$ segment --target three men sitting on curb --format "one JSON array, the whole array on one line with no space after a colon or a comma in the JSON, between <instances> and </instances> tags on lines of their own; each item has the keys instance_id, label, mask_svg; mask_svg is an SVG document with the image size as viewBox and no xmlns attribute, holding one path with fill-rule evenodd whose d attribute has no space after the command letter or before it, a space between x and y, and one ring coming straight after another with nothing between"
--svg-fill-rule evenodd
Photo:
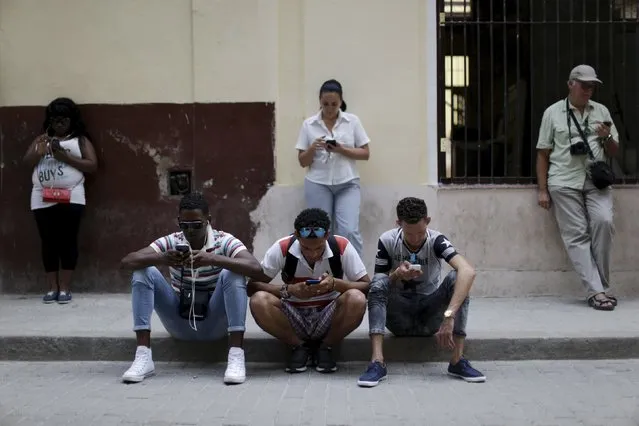
<instances>
[{"instance_id":1,"label":"three men sitting on curb","mask_svg":"<svg viewBox=\"0 0 639 426\"><path fill-rule=\"evenodd\" d=\"M396 336L428 336L436 334L439 343L454 352L447 372L470 382L485 381L485 377L462 357L468 306L468 295L475 276L474 270L443 235L427 227L430 221L423 199L405 198L397 206L398 228L385 232L379 239L374 278L372 285L362 260L346 238L330 234L330 218L325 211L315 208L305 209L295 218L293 234L280 239L269 248L260 264L236 237L212 228L208 204L200 193L185 195L180 203L178 221L181 231L156 239L150 246L124 256L121 266L131 270L133 319L137 342L135 361L122 377L124 382L140 382L155 372L150 345L151 316L154 310L171 336L181 340L218 340L228 335L229 351L224 383L243 383L246 377L243 338L248 304L257 323L263 330L291 347L291 354L285 370L291 373L304 372L310 360L319 372L330 373L338 369L331 350L361 324L368 302L370 332L373 350L371 365L358 381L359 386L372 387L387 376L382 351L383 334L387 326ZM440 284L441 260L447 261L454 269ZM156 267L168 265L171 279L170 285ZM283 285L270 283L279 272L282 277Z\"/></svg>"}]
</instances>

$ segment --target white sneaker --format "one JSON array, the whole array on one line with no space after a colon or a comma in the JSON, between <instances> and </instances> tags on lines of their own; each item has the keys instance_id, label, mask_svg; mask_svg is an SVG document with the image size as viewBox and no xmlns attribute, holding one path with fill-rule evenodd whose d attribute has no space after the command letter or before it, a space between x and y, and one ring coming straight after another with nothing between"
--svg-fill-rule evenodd
<instances>
[{"instance_id":1,"label":"white sneaker","mask_svg":"<svg viewBox=\"0 0 639 426\"><path fill-rule=\"evenodd\" d=\"M154 374L154 363L152 359L152 353L151 349L144 346L138 346L136 351L135 360L129 369L123 374L122 379L123 382L136 383L141 382L146 378Z\"/></svg>"},{"instance_id":2,"label":"white sneaker","mask_svg":"<svg viewBox=\"0 0 639 426\"><path fill-rule=\"evenodd\" d=\"M229 351L227 367L225 372L224 379L224 384L240 384L244 382L246 378L245 362L244 349L236 347L231 347Z\"/></svg>"}]
</instances>

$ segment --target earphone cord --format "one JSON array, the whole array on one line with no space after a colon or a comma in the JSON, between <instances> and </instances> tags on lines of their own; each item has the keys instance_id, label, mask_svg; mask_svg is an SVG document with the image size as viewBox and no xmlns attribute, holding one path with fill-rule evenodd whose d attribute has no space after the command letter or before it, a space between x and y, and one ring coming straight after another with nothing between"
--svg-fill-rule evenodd
<instances>
[{"instance_id":1,"label":"earphone cord","mask_svg":"<svg viewBox=\"0 0 639 426\"><path fill-rule=\"evenodd\" d=\"M192 287L191 292L191 296L192 300L191 305L189 312L189 326L195 331L197 331L197 326L196 322L194 309L195 303L195 294L196 280L198 275L197 271L194 267L194 263L193 252L189 243L190 262L191 274L191 285Z\"/></svg>"}]
</instances>

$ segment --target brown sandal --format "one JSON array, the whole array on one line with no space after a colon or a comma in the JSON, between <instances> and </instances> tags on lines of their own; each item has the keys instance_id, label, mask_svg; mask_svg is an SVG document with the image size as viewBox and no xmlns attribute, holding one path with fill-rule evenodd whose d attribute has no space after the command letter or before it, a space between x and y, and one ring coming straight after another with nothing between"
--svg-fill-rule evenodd
<instances>
[{"instance_id":1,"label":"brown sandal","mask_svg":"<svg viewBox=\"0 0 639 426\"><path fill-rule=\"evenodd\" d=\"M611 311L615 309L615 305L613 303L605 294L601 293L593 296L588 299L588 305L594 309L597 310L607 311ZM603 298L596 298L601 294L603 294Z\"/></svg>"}]
</instances>

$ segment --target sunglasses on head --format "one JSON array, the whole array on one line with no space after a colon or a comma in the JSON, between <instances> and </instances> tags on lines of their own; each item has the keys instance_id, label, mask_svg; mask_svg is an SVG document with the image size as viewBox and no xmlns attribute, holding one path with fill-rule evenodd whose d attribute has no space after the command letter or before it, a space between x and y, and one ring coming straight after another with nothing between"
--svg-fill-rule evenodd
<instances>
[{"instance_id":1,"label":"sunglasses on head","mask_svg":"<svg viewBox=\"0 0 639 426\"><path fill-rule=\"evenodd\" d=\"M188 230L199 230L203 228L204 226L204 222L202 221L179 221L178 224L181 230L185 231Z\"/></svg>"},{"instance_id":2,"label":"sunglasses on head","mask_svg":"<svg viewBox=\"0 0 639 426\"><path fill-rule=\"evenodd\" d=\"M323 238L326 234L326 229L322 227L303 227L298 230L298 232L301 238L312 238L314 237L319 238Z\"/></svg>"}]
</instances>

